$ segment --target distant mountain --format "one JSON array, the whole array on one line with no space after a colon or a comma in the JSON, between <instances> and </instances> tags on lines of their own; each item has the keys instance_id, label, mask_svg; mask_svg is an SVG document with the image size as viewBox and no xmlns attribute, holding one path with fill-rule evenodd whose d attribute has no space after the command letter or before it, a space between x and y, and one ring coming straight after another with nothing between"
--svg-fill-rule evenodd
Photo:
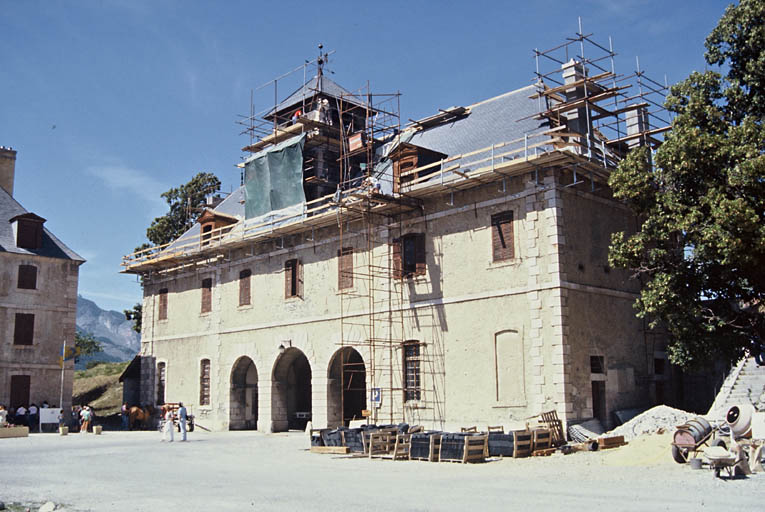
<instances>
[{"instance_id":1,"label":"distant mountain","mask_svg":"<svg viewBox=\"0 0 765 512\"><path fill-rule=\"evenodd\" d=\"M114 362L128 361L136 355L140 348L140 335L132 330L132 322L126 320L123 313L115 311L107 311L100 308L96 303L78 295L76 321L77 331L91 333L103 346L103 352L90 356L82 357L76 365L76 369L84 369L87 362L91 360Z\"/></svg>"}]
</instances>

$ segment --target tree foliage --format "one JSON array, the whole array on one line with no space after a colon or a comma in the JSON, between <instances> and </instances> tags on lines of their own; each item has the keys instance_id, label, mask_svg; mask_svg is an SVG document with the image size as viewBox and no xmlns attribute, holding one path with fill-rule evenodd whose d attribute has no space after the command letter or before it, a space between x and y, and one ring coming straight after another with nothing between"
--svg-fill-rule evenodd
<instances>
[{"instance_id":1,"label":"tree foliage","mask_svg":"<svg viewBox=\"0 0 765 512\"><path fill-rule=\"evenodd\" d=\"M101 342L96 339L92 333L77 331L75 333L75 361L78 361L79 356L86 356L96 354L103 351L103 346Z\"/></svg>"},{"instance_id":2,"label":"tree foliage","mask_svg":"<svg viewBox=\"0 0 765 512\"><path fill-rule=\"evenodd\" d=\"M140 335L142 326L142 304L138 303L133 306L132 309L123 311L127 320L133 322L132 329Z\"/></svg>"},{"instance_id":3,"label":"tree foliage","mask_svg":"<svg viewBox=\"0 0 765 512\"><path fill-rule=\"evenodd\" d=\"M654 156L645 148L632 151L611 176L610 183L616 197L626 202L639 217L641 225L635 234L614 233L609 258L611 265L631 269L644 285L636 305L639 316L650 318L652 326L663 325L670 333L669 359L682 367L699 367L714 360L734 361L765 340L765 175L765 130L762 123L765 112L765 0L742 0L738 6L730 6L706 41L708 64L720 67L721 71L696 72L671 88L665 106L675 114L671 130Z\"/></svg>"},{"instance_id":4,"label":"tree foliage","mask_svg":"<svg viewBox=\"0 0 765 512\"><path fill-rule=\"evenodd\" d=\"M221 182L213 173L200 172L187 183L162 193L161 197L166 200L169 210L165 215L155 218L147 229L146 234L149 241L155 245L161 245L169 243L177 238L190 228L196 221L202 211L200 207L204 202L206 196L220 190Z\"/></svg>"}]
</instances>

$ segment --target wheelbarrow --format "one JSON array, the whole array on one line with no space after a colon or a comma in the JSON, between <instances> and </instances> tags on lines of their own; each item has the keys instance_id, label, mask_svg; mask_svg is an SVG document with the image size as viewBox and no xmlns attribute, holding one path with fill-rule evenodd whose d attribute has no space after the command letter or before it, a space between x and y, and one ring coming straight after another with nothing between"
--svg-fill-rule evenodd
<instances>
[{"instance_id":1,"label":"wheelbarrow","mask_svg":"<svg viewBox=\"0 0 765 512\"><path fill-rule=\"evenodd\" d=\"M704 457L707 461L710 468L713 470L715 478L719 478L722 471L726 471L729 478L734 476L734 472L737 462L737 457L722 446L714 446L704 449Z\"/></svg>"},{"instance_id":2,"label":"wheelbarrow","mask_svg":"<svg viewBox=\"0 0 765 512\"><path fill-rule=\"evenodd\" d=\"M705 446L721 446L726 449L724 441L714 437L718 429L712 426L708 421L701 417L697 417L689 421L685 424L678 426L673 438L671 445L672 456L675 461L681 464L688 462L691 458L696 458Z\"/></svg>"}]
</instances>

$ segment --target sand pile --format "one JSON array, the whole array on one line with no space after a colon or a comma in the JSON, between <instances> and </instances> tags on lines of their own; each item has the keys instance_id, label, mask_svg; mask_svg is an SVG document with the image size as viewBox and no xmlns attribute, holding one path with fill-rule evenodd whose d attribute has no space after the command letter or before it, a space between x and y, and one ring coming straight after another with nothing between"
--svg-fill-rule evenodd
<instances>
[{"instance_id":1,"label":"sand pile","mask_svg":"<svg viewBox=\"0 0 765 512\"><path fill-rule=\"evenodd\" d=\"M623 435L626 441L631 441L641 435L657 433L661 430L669 432L674 432L675 427L684 423L698 415L663 405L659 405L648 410L630 420L622 425L603 435L608 437Z\"/></svg>"},{"instance_id":2,"label":"sand pile","mask_svg":"<svg viewBox=\"0 0 765 512\"><path fill-rule=\"evenodd\" d=\"M644 435L631 441L629 444L615 449L604 450L600 453L602 457L602 463L607 466L644 466L667 465L676 465L675 461L672 459L670 446L673 436L671 432L666 432L662 434Z\"/></svg>"}]
</instances>

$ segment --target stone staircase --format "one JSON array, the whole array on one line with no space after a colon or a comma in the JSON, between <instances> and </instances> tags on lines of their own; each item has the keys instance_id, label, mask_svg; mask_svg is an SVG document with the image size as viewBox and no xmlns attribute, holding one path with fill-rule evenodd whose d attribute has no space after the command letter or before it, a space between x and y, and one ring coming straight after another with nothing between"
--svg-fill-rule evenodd
<instances>
[{"instance_id":1,"label":"stone staircase","mask_svg":"<svg viewBox=\"0 0 765 512\"><path fill-rule=\"evenodd\" d=\"M723 419L730 406L751 403L757 409L762 410L765 404L765 366L758 367L753 357L741 360L730 372L708 413L708 417L714 419Z\"/></svg>"}]
</instances>

